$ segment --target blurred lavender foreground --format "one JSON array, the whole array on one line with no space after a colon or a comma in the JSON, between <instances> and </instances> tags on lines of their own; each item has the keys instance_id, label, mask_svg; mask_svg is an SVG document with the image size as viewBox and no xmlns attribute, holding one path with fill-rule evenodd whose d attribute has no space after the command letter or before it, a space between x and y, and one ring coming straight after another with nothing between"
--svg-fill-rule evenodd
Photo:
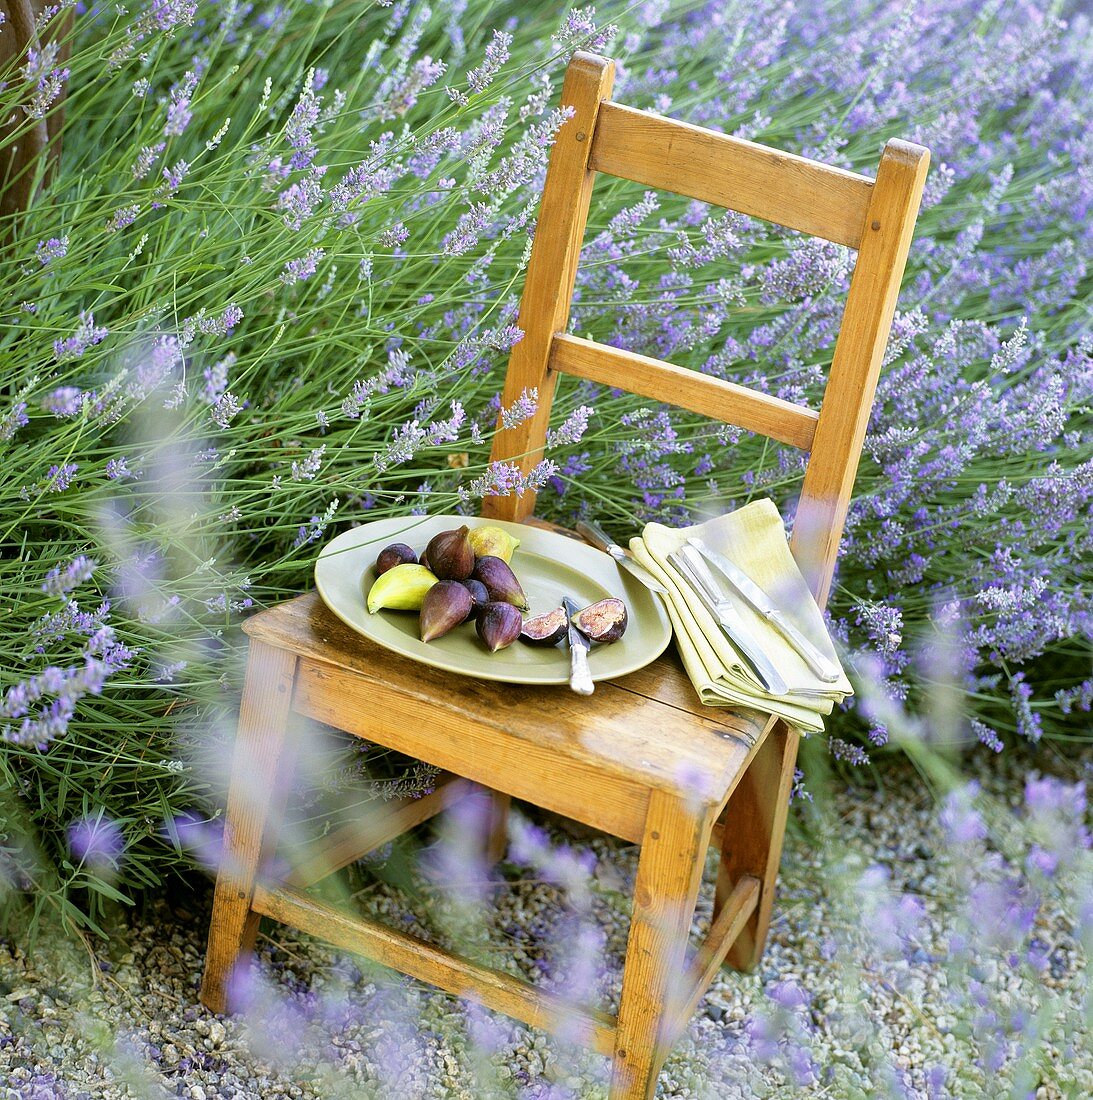
<instances>
[{"instance_id":1,"label":"blurred lavender foreground","mask_svg":"<svg viewBox=\"0 0 1093 1100\"><path fill-rule=\"evenodd\" d=\"M0 342L4 624L0 645L0 903L14 928L111 933L122 905L216 854L219 792L239 679L239 615L305 588L320 541L352 524L407 512L473 510L482 493L522 487L486 459L542 175L557 126L557 78L576 47L619 58L618 99L869 172L892 134L929 145L933 167L848 528L831 615L860 699L806 747L804 784L820 800L829 763L839 784L905 728L902 744L957 743L1019 754L976 773L1023 791L1024 775L1089 742L1093 349L1088 332L1091 173L1088 111L1093 32L1081 5L1017 2L614 3L571 11L507 2L221 4L159 1L44 14L75 19L71 56L41 47L0 75L1 114L40 128L67 90L63 161L25 214L0 226ZM574 331L815 404L853 255L743 218L605 179L596 184ZM926 1014L948 1053L916 1095L1019 1095L1087 1065L1051 997L1017 1009L994 1004L999 983L1054 952L1089 905L1065 885L1073 868L1056 834L1030 862L989 845L1085 804L1073 767L1063 788L1035 786L995 820L936 845L975 856L964 877L994 883L973 904L984 916L963 944L919 945L930 958L951 954L979 1014ZM696 519L771 494L791 523L801 458L741 434L563 379L548 455L533 475L543 515L570 520L590 506L623 537L646 519ZM425 793L433 777L428 767L328 744L307 770L313 792L289 830L297 840L394 793ZM841 1038L811 1056L825 1082L881 1025L850 1031L857 969L827 1010L786 988L774 1022L755 1022L747 1041L803 1083L810 1023ZM542 878L570 886L569 970L594 972L598 870L630 858L601 840L557 858L527 833L516 847ZM376 868L464 938L480 925L473 877L465 896L412 876L399 848ZM874 874L861 888L892 953L920 919ZM436 1049L410 1003L384 991L384 1040L395 1052ZM867 952L868 989L893 986L903 1007L925 1002ZM471 1013L477 1062L491 1065L492 1024ZM933 751L915 757L940 800L955 785L932 776ZM822 842L855 844L853 813ZM359 867L337 882L342 893L370 889ZM1070 854L1084 860L1088 838L1073 824ZM525 394L506 422L532 414L537 395ZM997 1093L989 1077L998 1058L1009 1075ZM776 948L766 980L787 971ZM890 1087L868 1077L863 1095Z\"/></svg>"},{"instance_id":2,"label":"blurred lavender foreground","mask_svg":"<svg viewBox=\"0 0 1093 1100\"><path fill-rule=\"evenodd\" d=\"M1074 759L1053 752L1036 760L1056 774L1029 773L1032 753L1018 748L998 762L980 759L975 779L955 783L937 806L908 761L892 765L886 786L848 788L839 783L823 810L807 804L788 846L771 946L754 976L722 971L665 1067L657 1096L731 1100L755 1097L1087 1097L1093 1089L1092 996L1086 966L1093 943L1093 857L1089 849L1087 779L1093 767L1088 749ZM0 1096L21 1098L240 1097L583 1100L606 1097L606 1059L275 926L259 939L258 965L233 990L237 1014L219 1021L196 1002L209 898L157 900L122 917L91 959L68 937L52 937L29 959L12 940L0 940L5 1013L0 1021ZM508 859L491 877L481 867L469 817L456 814L429 838L422 872L400 882L359 881L342 896L367 914L551 988L576 1003L617 999L636 849L515 820ZM954 779L941 760L918 749L913 756L938 787ZM711 916L708 900L695 915L694 937L704 935Z\"/></svg>"}]
</instances>

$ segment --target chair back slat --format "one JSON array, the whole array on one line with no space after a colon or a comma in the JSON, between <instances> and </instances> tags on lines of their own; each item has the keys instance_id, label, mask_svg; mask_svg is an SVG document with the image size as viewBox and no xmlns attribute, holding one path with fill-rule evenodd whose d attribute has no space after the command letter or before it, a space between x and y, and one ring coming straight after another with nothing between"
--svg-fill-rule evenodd
<instances>
[{"instance_id":1,"label":"chair back slat","mask_svg":"<svg viewBox=\"0 0 1093 1100\"><path fill-rule=\"evenodd\" d=\"M797 512L791 548L821 607L826 603L884 355L929 164L929 151L917 145L893 138L884 148L837 340Z\"/></svg>"},{"instance_id":2,"label":"chair back slat","mask_svg":"<svg viewBox=\"0 0 1093 1100\"><path fill-rule=\"evenodd\" d=\"M926 148L894 139L884 147L876 180L739 139L612 103L613 62L580 52L569 63L561 100L575 111L560 129L552 150L518 320L525 337L513 348L501 400L508 408L526 391L538 391L536 415L512 428L503 430L499 419L490 460L514 465L525 476L542 460L557 374L568 373L719 419L810 451L790 547L821 607L826 601L929 162ZM596 170L733 209L858 249L858 254L820 413L757 391L651 358L566 334L578 259ZM535 505L534 491L484 499L482 515L511 520L527 519Z\"/></svg>"},{"instance_id":3,"label":"chair back slat","mask_svg":"<svg viewBox=\"0 0 1093 1100\"><path fill-rule=\"evenodd\" d=\"M714 131L610 102L603 104L598 117L590 164L596 171L693 198L855 248L859 245L874 183L868 177Z\"/></svg>"},{"instance_id":4,"label":"chair back slat","mask_svg":"<svg viewBox=\"0 0 1093 1100\"><path fill-rule=\"evenodd\" d=\"M587 167L592 136L601 102L611 95L614 77L613 61L579 51L568 65L560 101L574 112L561 128L552 149L517 321L525 336L512 349L502 396L502 407L510 407L525 391L538 390L538 409L534 416L514 429L496 432L490 461L514 464L524 476L541 460L548 425L556 376L547 367L554 333L567 328L578 257L585 228L595 173ZM521 521L534 508L534 493L484 498L482 516Z\"/></svg>"},{"instance_id":5,"label":"chair back slat","mask_svg":"<svg viewBox=\"0 0 1093 1100\"><path fill-rule=\"evenodd\" d=\"M768 394L646 356L565 334L555 334L549 365L552 370L611 386L757 432L807 451L811 449L818 418L817 412Z\"/></svg>"}]
</instances>

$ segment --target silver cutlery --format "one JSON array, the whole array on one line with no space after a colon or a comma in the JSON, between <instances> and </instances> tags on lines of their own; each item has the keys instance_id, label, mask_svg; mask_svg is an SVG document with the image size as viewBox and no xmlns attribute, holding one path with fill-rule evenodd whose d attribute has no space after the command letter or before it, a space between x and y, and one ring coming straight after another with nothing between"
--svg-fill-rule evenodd
<instances>
[{"instance_id":1,"label":"silver cutlery","mask_svg":"<svg viewBox=\"0 0 1093 1100\"><path fill-rule=\"evenodd\" d=\"M692 547L685 546L668 555L668 560L679 572L697 595L744 660L770 694L781 697L789 693L789 686L761 647L756 643L742 623L735 607L720 594L717 584L701 556Z\"/></svg>"},{"instance_id":2,"label":"silver cutlery","mask_svg":"<svg viewBox=\"0 0 1093 1100\"><path fill-rule=\"evenodd\" d=\"M588 661L588 653L592 643L575 626L572 620L580 609L575 601L570 596L563 596L562 601L567 617L568 640L570 651L570 686L573 691L582 695L593 694L594 686Z\"/></svg>"},{"instance_id":3,"label":"silver cutlery","mask_svg":"<svg viewBox=\"0 0 1093 1100\"><path fill-rule=\"evenodd\" d=\"M797 651L816 675L825 682L832 683L840 679L840 671L786 616L767 593L732 561L693 536L687 543L699 552L726 580L734 591L752 608L767 619Z\"/></svg>"},{"instance_id":4,"label":"silver cutlery","mask_svg":"<svg viewBox=\"0 0 1093 1100\"><path fill-rule=\"evenodd\" d=\"M635 559L631 551L613 542L603 529L593 522L581 520L576 523L575 529L584 539L597 548L605 552L619 565L650 589L661 594L667 594L667 590L651 572Z\"/></svg>"}]
</instances>

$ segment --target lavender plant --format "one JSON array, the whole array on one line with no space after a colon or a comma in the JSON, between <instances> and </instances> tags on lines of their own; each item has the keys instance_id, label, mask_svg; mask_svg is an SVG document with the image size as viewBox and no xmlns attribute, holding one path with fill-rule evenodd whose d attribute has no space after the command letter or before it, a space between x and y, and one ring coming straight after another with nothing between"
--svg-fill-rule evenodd
<instances>
[{"instance_id":1,"label":"lavender plant","mask_svg":"<svg viewBox=\"0 0 1093 1100\"><path fill-rule=\"evenodd\" d=\"M622 100L869 172L889 134L930 145L935 161L844 547L831 624L860 670L877 670L893 696L915 702L932 679L910 642L953 630L979 737L994 749L1009 735L1078 737L1073 716L1089 709L1090 348L1081 296L1087 285L1089 149L1080 103L1090 75L1090 23L1029 3L731 5L675 0L572 10L402 0L395 3L276 6L167 2L80 11L64 67L41 51L1 73L0 106L34 125L68 89L62 168L11 231L1 262L0 346L7 369L0 409L5 547L0 573L10 604L2 656L0 881L94 922L97 902L159 881L178 856L167 823L200 804L209 787L189 752L229 709L238 676L239 614L305 588L319 542L343 527L386 515L474 509L479 495L541 487L541 512L565 520L592 509L622 536L650 517L677 523L772 494L791 522L801 456L621 394L562 380L547 457L527 480L487 462L503 364L514 341L516 301L550 143L565 116L555 108L559 75L574 48L598 49L619 58ZM574 330L798 400L818 401L853 258L838 246L800 242L777 228L605 178L597 186L577 291ZM869 713L834 720L832 750L858 759L888 731ZM88 858L85 836L122 839L109 859ZM530 393L506 419L527 415Z\"/></svg>"}]
</instances>

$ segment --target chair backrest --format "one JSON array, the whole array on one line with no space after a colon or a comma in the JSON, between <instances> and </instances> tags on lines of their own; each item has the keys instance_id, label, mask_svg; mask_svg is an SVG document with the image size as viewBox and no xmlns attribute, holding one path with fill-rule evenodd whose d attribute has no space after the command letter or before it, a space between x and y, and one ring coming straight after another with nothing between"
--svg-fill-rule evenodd
<instances>
[{"instance_id":1,"label":"chair backrest","mask_svg":"<svg viewBox=\"0 0 1093 1100\"><path fill-rule=\"evenodd\" d=\"M519 426L496 432L490 460L515 464L526 476L542 458L557 372L585 378L709 416L770 437L810 452L790 546L820 605L825 605L929 161L926 148L894 139L883 149L876 180L791 154L611 102L614 62L591 54L577 52L566 71L561 100L575 112L561 128L551 154L519 314L523 339L512 349L502 399L509 407L525 390L538 389L538 411ZM738 211L854 248L858 253L820 411L665 362L566 334L577 266L596 171ZM534 507L534 493L490 498L483 502L483 515L512 520L526 519Z\"/></svg>"}]
</instances>

